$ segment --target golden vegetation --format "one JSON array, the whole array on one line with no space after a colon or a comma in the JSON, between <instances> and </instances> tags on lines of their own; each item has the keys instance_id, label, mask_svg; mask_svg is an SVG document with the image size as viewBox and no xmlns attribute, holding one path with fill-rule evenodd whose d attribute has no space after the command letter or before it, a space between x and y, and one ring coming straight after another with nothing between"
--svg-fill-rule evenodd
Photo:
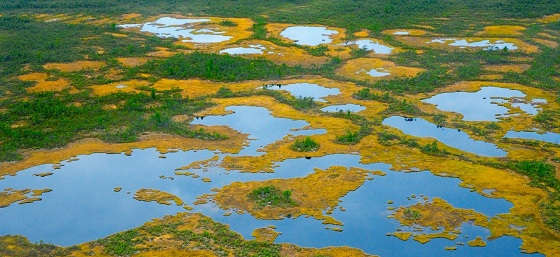
<instances>
[{"instance_id":1,"label":"golden vegetation","mask_svg":"<svg viewBox=\"0 0 560 257\"><path fill-rule=\"evenodd\" d=\"M303 215L307 215L323 221L324 224L343 225L338 221L322 213L329 213L338 205L339 199L348 193L360 187L365 181L368 175L373 172L357 168L336 167L332 167L326 170L322 170L316 169L314 173L302 178L282 179L275 179L266 181L252 182L235 182L218 190L214 198L215 202L223 209L232 209L246 211L258 218L265 219L281 219L287 216L297 217ZM253 190L265 186L273 186L283 191L288 190L292 192L290 197L297 203L292 206L269 206L261 207L254 201L247 197Z\"/></svg>"},{"instance_id":2,"label":"golden vegetation","mask_svg":"<svg viewBox=\"0 0 560 257\"><path fill-rule=\"evenodd\" d=\"M294 46L280 46L264 40L246 40L235 44L224 46L221 48L216 48L215 52L234 47L249 47L252 45L259 45L264 47L263 53L255 55L247 55L247 57L264 58L272 61L278 63L286 64L291 66L300 65L307 67L324 64L328 62L329 58L325 56L314 56L310 54L305 50Z\"/></svg>"},{"instance_id":3,"label":"golden vegetation","mask_svg":"<svg viewBox=\"0 0 560 257\"><path fill-rule=\"evenodd\" d=\"M95 95L102 96L120 92L125 93L136 93L141 92L140 88L147 87L151 84L147 81L143 80L138 80L133 80L123 81L102 85L95 85L90 87Z\"/></svg>"},{"instance_id":4,"label":"golden vegetation","mask_svg":"<svg viewBox=\"0 0 560 257\"><path fill-rule=\"evenodd\" d=\"M275 241L276 239L280 234L280 233L275 231L273 227L267 227L263 228L259 228L255 229L252 233L252 236L255 237L255 240L261 242L267 242L271 243Z\"/></svg>"},{"instance_id":5,"label":"golden vegetation","mask_svg":"<svg viewBox=\"0 0 560 257\"><path fill-rule=\"evenodd\" d=\"M134 198L135 199L139 201L151 202L154 201L160 204L167 205L171 205L171 201L176 202L174 203L178 206L183 205L183 201L178 197L172 194L165 192L153 189L140 189L135 193Z\"/></svg>"},{"instance_id":6,"label":"golden vegetation","mask_svg":"<svg viewBox=\"0 0 560 257\"><path fill-rule=\"evenodd\" d=\"M400 36L423 36L427 34L428 32L424 30L416 29L393 29L389 30L384 30L383 33L387 35Z\"/></svg>"},{"instance_id":7,"label":"golden vegetation","mask_svg":"<svg viewBox=\"0 0 560 257\"><path fill-rule=\"evenodd\" d=\"M134 67L142 65L146 63L149 59L145 57L123 57L121 58L117 58L117 61L121 63L123 65L127 67Z\"/></svg>"},{"instance_id":8,"label":"golden vegetation","mask_svg":"<svg viewBox=\"0 0 560 257\"><path fill-rule=\"evenodd\" d=\"M480 237L476 237L476 238L466 243L470 246L473 247L483 247L487 245L487 243Z\"/></svg>"},{"instance_id":9,"label":"golden vegetation","mask_svg":"<svg viewBox=\"0 0 560 257\"><path fill-rule=\"evenodd\" d=\"M478 37L456 38L450 38L451 40L442 40L445 42L432 42L432 40L436 40L439 38L425 37L402 36L395 38L398 40L406 44L418 47L426 47L438 49L451 50L465 50L480 49L480 47L463 47L449 45L457 39L459 40L463 39L470 43L482 41L487 40L491 43L496 43L497 41L501 41L514 44L518 48L515 50L508 49L510 51L519 51L528 54L532 54L541 51L535 46L525 42L517 38L500 38L494 37L490 38Z\"/></svg>"},{"instance_id":10,"label":"golden vegetation","mask_svg":"<svg viewBox=\"0 0 560 257\"><path fill-rule=\"evenodd\" d=\"M18 79L22 81L31 81L36 82L34 86L27 88L26 87L26 91L30 93L35 93L53 91L61 91L70 87L70 83L64 78L59 78L55 80L49 80L48 74L44 73L30 73L24 75L18 76Z\"/></svg>"},{"instance_id":11,"label":"golden vegetation","mask_svg":"<svg viewBox=\"0 0 560 257\"><path fill-rule=\"evenodd\" d=\"M460 227L463 223L472 222L477 226L488 227L488 218L485 216L473 210L459 209L455 208L445 201L439 198L435 198L430 202L419 203L408 207L400 207L394 212L393 217L400 222L401 225L409 227L418 226L432 229L434 231L443 230L439 233L426 234L418 233L414 239L419 242L425 243L434 238L446 238L454 240L460 232Z\"/></svg>"},{"instance_id":12,"label":"golden vegetation","mask_svg":"<svg viewBox=\"0 0 560 257\"><path fill-rule=\"evenodd\" d=\"M14 203L24 204L42 200L41 199L40 196L44 193L52 191L51 189L41 189L33 190L29 189L17 190L9 188L0 191L0 208L8 207L10 205Z\"/></svg>"},{"instance_id":13,"label":"golden vegetation","mask_svg":"<svg viewBox=\"0 0 560 257\"><path fill-rule=\"evenodd\" d=\"M497 25L493 26L488 26L484 27L484 30L477 33L475 34L478 36L486 36L490 37L503 36L509 37L507 36L519 36L523 34L523 32L526 28L522 26L512 25Z\"/></svg>"},{"instance_id":14,"label":"golden vegetation","mask_svg":"<svg viewBox=\"0 0 560 257\"><path fill-rule=\"evenodd\" d=\"M95 61L75 61L77 62L65 63L50 63L43 65L44 68L48 70L55 69L55 70L59 70L63 72L75 72L83 70L97 70L105 66L105 62Z\"/></svg>"},{"instance_id":15,"label":"golden vegetation","mask_svg":"<svg viewBox=\"0 0 560 257\"><path fill-rule=\"evenodd\" d=\"M560 13L558 13L556 14L548 15L543 17L537 20L540 22L543 23L553 23L559 21L560 21Z\"/></svg>"},{"instance_id":16,"label":"golden vegetation","mask_svg":"<svg viewBox=\"0 0 560 257\"><path fill-rule=\"evenodd\" d=\"M419 73L424 71L424 69L413 67L398 66L393 62L377 58L359 58L348 61L336 71L341 75L353 79L363 81L367 81L371 82L383 79L388 79L398 77L414 77ZM390 73L386 75L376 77L367 73L373 70L382 73Z\"/></svg>"},{"instance_id":17,"label":"golden vegetation","mask_svg":"<svg viewBox=\"0 0 560 257\"><path fill-rule=\"evenodd\" d=\"M239 152L246 142L247 136L239 133L229 128L228 127L206 127L207 131L219 133L228 137L226 140L212 141L161 134L150 134L142 136L138 142L110 144L97 139L85 139L70 144L62 148L49 150L43 150L31 151L25 154L25 158L21 161L0 163L0 176L11 175L27 168L43 164L55 164L79 155L98 153L125 153L130 154L133 149L137 149L156 148L159 152L164 153L172 149L188 150L205 149L216 150L224 152L235 153Z\"/></svg>"}]
</instances>

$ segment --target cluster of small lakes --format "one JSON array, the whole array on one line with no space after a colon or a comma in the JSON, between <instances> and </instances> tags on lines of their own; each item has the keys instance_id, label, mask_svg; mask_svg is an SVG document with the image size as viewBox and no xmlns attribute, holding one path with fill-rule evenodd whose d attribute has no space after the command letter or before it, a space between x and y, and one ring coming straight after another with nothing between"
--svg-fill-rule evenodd
<instances>
[{"instance_id":1,"label":"cluster of small lakes","mask_svg":"<svg viewBox=\"0 0 560 257\"><path fill-rule=\"evenodd\" d=\"M216 99L216 105L190 121L192 126L227 127L247 137L238 151L192 147L162 150L157 144L113 152L77 152L69 158L35 163L9 173L0 180L0 189L53 189L40 195L41 201L3 206L0 210L0 234L20 234L34 241L42 241L64 246L75 245L139 226L151 219L184 211L201 213L250 239L255 229L272 226L280 233L275 241L308 247L348 246L381 256L543 256L533 241L522 248L523 240L538 240L522 232L538 230L512 216L512 209L520 208L507 191L509 185L496 185L475 176L487 175L484 170L475 175L448 170L447 164L435 165L439 160L426 157L420 152L379 144L375 138L363 138L364 143L353 146L333 146L334 133L346 130L337 115L359 115L380 120L377 125L404 137L418 138L422 142L434 142L458 156L484 160L506 157L517 149L507 144L509 139L560 145L560 133L513 124L535 116L555 100L544 92L520 85L488 81L453 86L457 88L414 96L412 102L427 112L450 115L460 124L497 124L506 129L495 134L496 138L485 138L448 123L438 124L429 116L380 115L378 110L386 105L351 97L360 88L353 83L310 77L283 81L259 82L247 86L255 90L273 90L298 98L310 98L321 107L309 115L265 97ZM241 33L229 27L212 25L215 18L185 18L163 16L143 22L118 25L123 32L148 33L216 53L243 56L268 55L274 60L290 53L250 39L243 43ZM341 42L342 30L318 25L308 26L279 24L268 29L284 40L302 46L330 45L334 48L357 47L371 53L371 65L361 66L359 61L342 68L341 74L356 80L368 75L372 79L413 75L420 72L391 64L384 57L400 50L374 38L362 38ZM306 185L309 194L325 195L308 200L318 202L284 216L267 215L220 201L220 191L247 183L272 183L297 187L299 182L341 168L357 174L358 181L337 181ZM488 50L534 51L529 45L514 38L456 38L438 36L414 38L419 31L403 29L385 32L407 43L453 49L477 48ZM429 206L437 203L439 208L472 215L452 217L461 221L454 225L408 224L397 217L408 206ZM312 153L293 153L286 150L294 138L312 137L322 144L319 151ZM149 200L139 201L138 192L144 189L165 192L181 200L164 204ZM100 86L110 92L133 90L124 82ZM335 187L339 184L354 183L346 191L320 187L322 184ZM245 162L260 161L252 171ZM497 227L509 231L501 233L492 230ZM188 80L180 88L188 92ZM49 153L56 157L56 149ZM480 166L464 165L474 169ZM515 177L514 181L527 181ZM553 249L545 253L560 252Z\"/></svg>"}]
</instances>

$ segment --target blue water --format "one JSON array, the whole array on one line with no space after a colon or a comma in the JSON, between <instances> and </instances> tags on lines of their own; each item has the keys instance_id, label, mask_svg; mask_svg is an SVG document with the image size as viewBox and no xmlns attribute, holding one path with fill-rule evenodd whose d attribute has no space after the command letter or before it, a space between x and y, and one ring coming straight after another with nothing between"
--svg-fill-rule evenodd
<instances>
[{"instance_id":1,"label":"blue water","mask_svg":"<svg viewBox=\"0 0 560 257\"><path fill-rule=\"evenodd\" d=\"M345 104L343 105L333 105L322 108L321 111L326 112L358 112L362 111L366 109L366 107L360 105L354 104Z\"/></svg>"},{"instance_id":2,"label":"blue water","mask_svg":"<svg viewBox=\"0 0 560 257\"><path fill-rule=\"evenodd\" d=\"M196 125L202 125L213 126L218 125L223 126L227 126L242 133L249 134L251 140L248 147L247 145L238 155L260 155L264 153L257 151L267 145L277 141L290 134L295 136L300 135L304 135L321 134L327 132L323 129L302 129L310 124L305 121L273 117L266 108L249 106L230 106L225 109L234 113L221 116L208 116L203 119L193 120L191 124Z\"/></svg>"},{"instance_id":3,"label":"blue water","mask_svg":"<svg viewBox=\"0 0 560 257\"><path fill-rule=\"evenodd\" d=\"M269 85L266 89L273 90L282 90L287 91L293 96L297 98L310 97L315 101L322 102L327 102L322 98L332 95L338 95L341 91L337 88L329 88L321 86L316 84L306 83L296 83L292 84L278 86L274 85Z\"/></svg>"},{"instance_id":4,"label":"blue water","mask_svg":"<svg viewBox=\"0 0 560 257\"><path fill-rule=\"evenodd\" d=\"M416 118L411 121L406 121L404 117L396 116L388 117L383 121L383 125L394 127L402 131L403 133L418 137L429 137L434 138L447 145L461 150L483 156L496 157L503 157L507 155L507 152L499 148L495 145L491 143L472 139L469 135L464 132L454 129L442 127L438 127L434 124L427 121L421 118Z\"/></svg>"},{"instance_id":5,"label":"blue water","mask_svg":"<svg viewBox=\"0 0 560 257\"><path fill-rule=\"evenodd\" d=\"M508 131L505 136L505 138L512 138L529 139L541 141L556 144L560 144L560 134L558 133L548 132L542 133L527 131Z\"/></svg>"},{"instance_id":6,"label":"blue water","mask_svg":"<svg viewBox=\"0 0 560 257\"><path fill-rule=\"evenodd\" d=\"M455 252L444 251L444 246L453 245L453 241L438 239L424 245L411 240L407 242L385 235L399 228L398 222L386 217L392 212L387 209L387 201L392 200L395 206L415 204L416 200L407 198L412 194L443 198L455 207L473 209L490 217L509 211L513 204L505 200L485 197L459 185L460 179L436 176L427 171L415 172L404 172L392 171L390 165L382 163L362 164L359 155L337 154L308 159L302 158L286 160L275 164L275 173L245 173L225 170L216 166L192 171L201 177L174 175L175 169L196 161L208 159L217 154L222 158L226 155L206 150L198 151L180 151L165 154L167 158L157 158L161 155L154 149L134 150L130 156L123 154L95 154L79 156L77 161L63 162L61 169L53 170L51 165L41 165L22 171L15 176L8 176L0 182L0 188L52 188L52 192L44 193L42 201L23 205L16 204L0 209L0 234L20 234L35 242L40 240L66 246L101 238L113 233L139 226L153 218L184 211L181 206L142 202L133 199L133 193L142 188L158 189L178 196L187 204L193 206L194 210L226 224L247 238L251 238L251 232L256 228L274 224L281 233L277 242L287 242L306 247L347 246L359 248L369 253L385 256L521 256L519 239L504 237L489 242L486 248L459 247ZM337 208L331 216L344 223L343 232L328 231L322 221L304 217L277 220L257 220L249 214L222 215L226 212L211 202L201 205L192 205L198 196L237 181L261 181L276 178L303 177L312 173L315 168L326 169L333 166L358 167L373 170L383 170L387 176L373 176L373 180L368 180L359 188L343 197L340 204L346 211ZM269 144L295 128L306 126L306 122L272 117L266 109L257 107L229 107L236 113L223 116L205 117L199 124L224 124L243 132L256 139L247 147L252 154L260 144ZM487 237L489 232L482 228L466 226L462 231L471 238L478 236ZM40 178L32 174L54 170L54 175ZM271 133L272 139L263 138L272 130L283 131ZM113 192L114 187L123 187L121 192ZM212 183L203 182L201 178L210 178ZM160 179L161 175L175 179Z\"/></svg>"},{"instance_id":7,"label":"blue water","mask_svg":"<svg viewBox=\"0 0 560 257\"><path fill-rule=\"evenodd\" d=\"M445 111L454 112L462 114L465 121L498 121L498 116L503 116L509 113L509 109L498 104L507 102L505 98L510 98L514 97L519 98L523 98L527 95L520 91L504 88L494 87L488 86L490 87L482 87L478 92L458 92L442 93L421 101L436 105L438 109Z\"/></svg>"}]
</instances>

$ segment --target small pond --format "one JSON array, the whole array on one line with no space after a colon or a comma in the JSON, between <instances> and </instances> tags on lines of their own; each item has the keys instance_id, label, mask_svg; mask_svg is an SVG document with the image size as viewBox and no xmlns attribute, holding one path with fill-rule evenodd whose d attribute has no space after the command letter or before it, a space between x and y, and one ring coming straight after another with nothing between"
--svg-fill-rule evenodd
<instances>
[{"instance_id":1,"label":"small pond","mask_svg":"<svg viewBox=\"0 0 560 257\"><path fill-rule=\"evenodd\" d=\"M118 25L122 28L130 28L139 27L141 31L151 33L162 38L173 38L180 39L184 42L201 43L216 43L230 40L231 36L221 35L225 32L205 28L199 29L194 28L193 25L203 23L210 22L210 19L172 18L174 17L162 17L155 21L142 24L130 24Z\"/></svg>"},{"instance_id":2,"label":"small pond","mask_svg":"<svg viewBox=\"0 0 560 257\"><path fill-rule=\"evenodd\" d=\"M322 108L321 111L326 112L358 112L362 111L366 109L364 106L355 104L346 104L342 105L333 105Z\"/></svg>"},{"instance_id":3,"label":"small pond","mask_svg":"<svg viewBox=\"0 0 560 257\"><path fill-rule=\"evenodd\" d=\"M367 74L373 77L383 77L391 75L391 73L386 71L384 68L375 68L377 69L372 69L367 72Z\"/></svg>"},{"instance_id":4,"label":"small pond","mask_svg":"<svg viewBox=\"0 0 560 257\"><path fill-rule=\"evenodd\" d=\"M253 54L262 54L265 49L265 47L261 45L251 45L248 47L237 47L224 49L219 52L222 54L238 55Z\"/></svg>"},{"instance_id":5,"label":"small pond","mask_svg":"<svg viewBox=\"0 0 560 257\"><path fill-rule=\"evenodd\" d=\"M513 107L516 102L525 101L526 94L518 90L489 86L483 87L478 91L474 92L456 92L442 93L421 101L436 105L438 109L443 111L454 112L462 114L465 121L498 121L498 117L502 117L508 115L510 110L502 104L511 103ZM517 105L519 107L530 114L534 114L533 110ZM541 103L540 101L529 103L534 107Z\"/></svg>"},{"instance_id":6,"label":"small pond","mask_svg":"<svg viewBox=\"0 0 560 257\"><path fill-rule=\"evenodd\" d=\"M328 88L317 84L307 83L293 83L295 84L281 85L269 85L265 86L266 89L271 90L282 90L287 91L293 96L297 98L311 97L314 101L327 102L322 98L332 95L338 95L341 91L337 88Z\"/></svg>"},{"instance_id":7,"label":"small pond","mask_svg":"<svg viewBox=\"0 0 560 257\"><path fill-rule=\"evenodd\" d=\"M435 38L427 43L435 43L448 44L449 46L453 46L461 48L481 48L484 50L501 50L505 49L512 50L516 50L517 46L513 43L506 42L502 40L497 40L493 42L489 40L469 41L465 39L447 38Z\"/></svg>"},{"instance_id":8,"label":"small pond","mask_svg":"<svg viewBox=\"0 0 560 257\"><path fill-rule=\"evenodd\" d=\"M359 47L357 48L363 49L367 51L371 51L377 54L391 54L393 50L393 48L382 44L378 41L369 39L360 39L362 40L357 40L346 43L346 45L355 45Z\"/></svg>"},{"instance_id":9,"label":"small pond","mask_svg":"<svg viewBox=\"0 0 560 257\"><path fill-rule=\"evenodd\" d=\"M339 33L335 30L330 30L325 27L317 26L294 26L284 29L280 34L281 36L291 40L300 45L312 46L316 46L322 44L328 44L332 42L331 36Z\"/></svg>"}]
</instances>

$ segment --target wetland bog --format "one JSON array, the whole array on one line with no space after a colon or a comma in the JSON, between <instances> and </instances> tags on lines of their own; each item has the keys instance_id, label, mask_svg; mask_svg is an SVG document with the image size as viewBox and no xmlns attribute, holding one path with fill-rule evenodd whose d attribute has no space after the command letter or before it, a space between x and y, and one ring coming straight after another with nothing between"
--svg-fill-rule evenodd
<instances>
[{"instance_id":1,"label":"wetland bog","mask_svg":"<svg viewBox=\"0 0 560 257\"><path fill-rule=\"evenodd\" d=\"M363 256L560 256L560 73L559 5L551 3L532 6L530 15L499 8L482 8L475 4L411 3L397 5L390 1L271 1L192 1L188 7L176 0L149 4L100 1L95 4L57 0L48 5L35 0L0 4L0 186L0 256ZM515 10L528 10L526 6L513 3ZM453 16L432 12L443 8ZM481 14L477 19L466 18L474 12ZM488 6L500 5L498 0L490 0Z\"/></svg>"}]
</instances>

